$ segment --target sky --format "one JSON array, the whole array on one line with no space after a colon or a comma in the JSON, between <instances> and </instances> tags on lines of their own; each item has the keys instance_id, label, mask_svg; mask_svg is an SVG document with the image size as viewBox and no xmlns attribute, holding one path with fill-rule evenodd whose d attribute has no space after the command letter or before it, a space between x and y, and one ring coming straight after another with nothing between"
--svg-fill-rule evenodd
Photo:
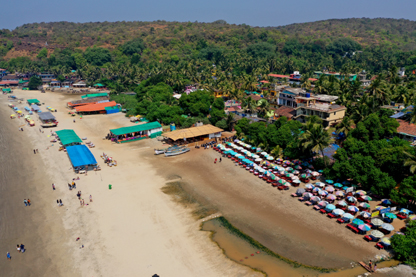
<instances>
[{"instance_id":1,"label":"sky","mask_svg":"<svg viewBox=\"0 0 416 277\"><path fill-rule=\"evenodd\" d=\"M184 22L188 21L209 22L222 19L232 24L245 24L253 26L277 26L321 20L339 18L357 18L366 17L370 18L383 17L390 18L416 20L416 0L319 0L315 1L309 0L286 1L278 0L181 0L174 1L170 0L150 0L146 1L140 0L73 0L69 1L55 0L20 0L18 1L1 1L0 6L0 29L13 29L26 23L63 21L78 22L119 21L151 21L160 20Z\"/></svg>"}]
</instances>

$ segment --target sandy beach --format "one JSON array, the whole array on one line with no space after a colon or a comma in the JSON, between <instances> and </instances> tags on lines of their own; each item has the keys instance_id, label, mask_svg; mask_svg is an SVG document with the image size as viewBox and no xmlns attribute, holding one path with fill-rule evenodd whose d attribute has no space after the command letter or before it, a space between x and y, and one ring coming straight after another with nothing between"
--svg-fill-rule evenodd
<instances>
[{"instance_id":1,"label":"sandy beach","mask_svg":"<svg viewBox=\"0 0 416 277\"><path fill-rule=\"evenodd\" d=\"M36 127L25 126L22 133L17 128L24 123L23 119L8 119L13 110L7 107L8 100L6 95L0 95L1 135L1 147L9 152L2 156L2 164L7 164L6 160L15 159L8 175L2 174L1 189L7 191L12 197L2 196L8 201L1 203L1 251L13 253L12 261L0 263L0 272L7 272L7 276L20 276L25 273L35 276L46 271L56 276L151 276L156 273L162 276L262 276L247 267L238 264L226 258L217 245L211 242L209 233L198 230L200 222L194 219L189 210L171 200L161 189L171 179L179 180L187 191L200 201L220 212L235 226L278 254L307 265L329 268L348 268L352 261L367 260L387 253L376 249L373 244L365 242L361 235L354 234L345 227L311 209L290 196L288 191L278 191L226 159L216 165L212 161L220 155L213 150L193 149L185 155L168 158L154 155L153 148L161 147L161 143L154 139L122 144L116 144L104 139L109 129L132 125L123 114L76 116L76 124L65 108L67 101L79 99L79 96L51 92L23 91L15 90L14 95L25 98L36 98L46 105L58 110L55 114L60 126L51 130L73 129L81 137L86 137L97 146L91 150L103 170L80 176L76 190L69 191L67 185L76 176L66 153L58 150L58 144L50 142L50 129L39 130L37 115L32 116L36 122ZM107 167L100 157L104 152L117 161L118 167ZM16 243L24 243L28 249L27 253L19 254L15 251ZM22 200L27 197L34 198L32 207L24 207ZM87 205L82 207L75 193L80 190ZM64 206L59 208L56 204L56 199L62 199ZM52 190L51 183L56 183L56 191ZM33 149L39 149L39 154L33 154ZM17 106L23 108L26 102ZM88 202L91 194L93 202Z\"/></svg>"}]
</instances>

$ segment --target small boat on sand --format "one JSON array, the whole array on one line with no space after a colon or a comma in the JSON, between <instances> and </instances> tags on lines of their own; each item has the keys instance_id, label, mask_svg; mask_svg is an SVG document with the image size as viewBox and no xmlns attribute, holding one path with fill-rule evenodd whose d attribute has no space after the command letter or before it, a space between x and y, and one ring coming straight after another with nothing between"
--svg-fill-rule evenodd
<instances>
[{"instance_id":1,"label":"small boat on sand","mask_svg":"<svg viewBox=\"0 0 416 277\"><path fill-rule=\"evenodd\" d=\"M183 148L186 146L175 146L177 145L173 146L163 149L154 149L155 153L155 155L163 154L167 152Z\"/></svg>"},{"instance_id":2,"label":"small boat on sand","mask_svg":"<svg viewBox=\"0 0 416 277\"><path fill-rule=\"evenodd\" d=\"M181 148L170 151L165 152L165 155L166 157L179 155L187 152L190 151L190 148L184 147L182 148Z\"/></svg>"}]
</instances>

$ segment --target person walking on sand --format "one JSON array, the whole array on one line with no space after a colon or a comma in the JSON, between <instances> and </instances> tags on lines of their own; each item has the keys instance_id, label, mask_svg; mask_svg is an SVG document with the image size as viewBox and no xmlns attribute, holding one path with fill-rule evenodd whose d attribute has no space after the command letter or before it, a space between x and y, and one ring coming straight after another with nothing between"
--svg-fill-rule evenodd
<instances>
[{"instance_id":1,"label":"person walking on sand","mask_svg":"<svg viewBox=\"0 0 416 277\"><path fill-rule=\"evenodd\" d=\"M60 206L63 206L62 200L61 199L59 200Z\"/></svg>"},{"instance_id":2,"label":"person walking on sand","mask_svg":"<svg viewBox=\"0 0 416 277\"><path fill-rule=\"evenodd\" d=\"M84 199L82 199L82 206L86 205L85 204Z\"/></svg>"},{"instance_id":3,"label":"person walking on sand","mask_svg":"<svg viewBox=\"0 0 416 277\"><path fill-rule=\"evenodd\" d=\"M94 202L92 200L92 195L89 196L90 202Z\"/></svg>"},{"instance_id":4,"label":"person walking on sand","mask_svg":"<svg viewBox=\"0 0 416 277\"><path fill-rule=\"evenodd\" d=\"M53 182L52 187L54 191L55 189L55 184Z\"/></svg>"},{"instance_id":5,"label":"person walking on sand","mask_svg":"<svg viewBox=\"0 0 416 277\"><path fill-rule=\"evenodd\" d=\"M17 243L17 247L16 248L19 253L20 251L20 247Z\"/></svg>"},{"instance_id":6,"label":"person walking on sand","mask_svg":"<svg viewBox=\"0 0 416 277\"><path fill-rule=\"evenodd\" d=\"M372 261L370 259L369 266L370 270L372 270Z\"/></svg>"},{"instance_id":7,"label":"person walking on sand","mask_svg":"<svg viewBox=\"0 0 416 277\"><path fill-rule=\"evenodd\" d=\"M60 206L59 200L57 198L56 202L57 200L57 205Z\"/></svg>"},{"instance_id":8,"label":"person walking on sand","mask_svg":"<svg viewBox=\"0 0 416 277\"><path fill-rule=\"evenodd\" d=\"M21 253L24 253L25 252L25 248L23 247L26 247L22 244L21 243L20 248Z\"/></svg>"},{"instance_id":9,"label":"person walking on sand","mask_svg":"<svg viewBox=\"0 0 416 277\"><path fill-rule=\"evenodd\" d=\"M29 198L27 201L27 202L29 206L31 206L31 202Z\"/></svg>"},{"instance_id":10,"label":"person walking on sand","mask_svg":"<svg viewBox=\"0 0 416 277\"><path fill-rule=\"evenodd\" d=\"M9 252L7 252L7 259L10 260L11 260L11 256Z\"/></svg>"},{"instance_id":11,"label":"person walking on sand","mask_svg":"<svg viewBox=\"0 0 416 277\"><path fill-rule=\"evenodd\" d=\"M222 158L220 156L219 161L220 162L222 162Z\"/></svg>"},{"instance_id":12,"label":"person walking on sand","mask_svg":"<svg viewBox=\"0 0 416 277\"><path fill-rule=\"evenodd\" d=\"M377 268L377 262L376 264L375 262L373 271L376 272Z\"/></svg>"},{"instance_id":13,"label":"person walking on sand","mask_svg":"<svg viewBox=\"0 0 416 277\"><path fill-rule=\"evenodd\" d=\"M82 200L80 200L80 206L83 206Z\"/></svg>"},{"instance_id":14,"label":"person walking on sand","mask_svg":"<svg viewBox=\"0 0 416 277\"><path fill-rule=\"evenodd\" d=\"M33 150L34 154L36 154L36 150L34 148Z\"/></svg>"},{"instance_id":15,"label":"person walking on sand","mask_svg":"<svg viewBox=\"0 0 416 277\"><path fill-rule=\"evenodd\" d=\"M28 206L28 203L26 199L23 200L25 201L23 201L25 206Z\"/></svg>"}]
</instances>

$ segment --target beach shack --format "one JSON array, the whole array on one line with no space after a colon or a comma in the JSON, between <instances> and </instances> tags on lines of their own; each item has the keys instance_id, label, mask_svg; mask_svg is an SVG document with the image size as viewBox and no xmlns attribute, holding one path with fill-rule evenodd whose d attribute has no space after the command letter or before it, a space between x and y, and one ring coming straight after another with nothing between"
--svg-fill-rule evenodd
<instances>
[{"instance_id":1,"label":"beach shack","mask_svg":"<svg viewBox=\"0 0 416 277\"><path fill-rule=\"evenodd\" d=\"M87 94L80 97L83 99L89 98L88 99L100 97L108 97L108 93L96 93L92 94Z\"/></svg>"},{"instance_id":2,"label":"beach shack","mask_svg":"<svg viewBox=\"0 0 416 277\"><path fill-rule=\"evenodd\" d=\"M48 112L41 112L43 113L39 113L39 118L42 124L40 125L44 128L55 127L59 124L58 123L52 113Z\"/></svg>"},{"instance_id":3,"label":"beach shack","mask_svg":"<svg viewBox=\"0 0 416 277\"><path fill-rule=\"evenodd\" d=\"M27 102L29 105L34 105L32 104L41 105L40 101L37 99L28 99Z\"/></svg>"},{"instance_id":4,"label":"beach shack","mask_svg":"<svg viewBox=\"0 0 416 277\"><path fill-rule=\"evenodd\" d=\"M220 138L222 133L224 130L220 128L214 126L210 124L205 125L177 130L163 134L161 135L168 139L172 144L172 142L185 143L189 143L207 140L218 138Z\"/></svg>"},{"instance_id":5,"label":"beach shack","mask_svg":"<svg viewBox=\"0 0 416 277\"><path fill-rule=\"evenodd\" d=\"M66 147L67 153L74 169L77 173L81 170L88 170L91 165L91 168L97 166L97 162L94 156L88 147L84 145L72 145L74 146L70 146Z\"/></svg>"},{"instance_id":6,"label":"beach shack","mask_svg":"<svg viewBox=\"0 0 416 277\"><path fill-rule=\"evenodd\" d=\"M108 107L113 107L117 105L118 104L114 101L109 101L111 102L96 103L80 106L75 107L75 109L77 113L86 115L87 114L105 114L107 113L105 108Z\"/></svg>"},{"instance_id":7,"label":"beach shack","mask_svg":"<svg viewBox=\"0 0 416 277\"><path fill-rule=\"evenodd\" d=\"M12 92L11 88L3 88L2 90L3 94L9 93L13 93Z\"/></svg>"},{"instance_id":8,"label":"beach shack","mask_svg":"<svg viewBox=\"0 0 416 277\"><path fill-rule=\"evenodd\" d=\"M73 87L76 88L84 88L86 87L86 83L84 81L80 81L78 82L73 84Z\"/></svg>"},{"instance_id":9,"label":"beach shack","mask_svg":"<svg viewBox=\"0 0 416 277\"><path fill-rule=\"evenodd\" d=\"M90 98L85 98L80 100L76 100L71 102L68 102L67 105L69 108L73 108L77 106L81 106L91 104L95 104L99 103L110 102L108 99L108 96L104 96L100 97Z\"/></svg>"},{"instance_id":10,"label":"beach shack","mask_svg":"<svg viewBox=\"0 0 416 277\"><path fill-rule=\"evenodd\" d=\"M56 131L56 133L59 139L64 147L69 146L78 145L82 143L82 141L80 137L76 134L74 130L70 129L64 129L62 130Z\"/></svg>"},{"instance_id":11,"label":"beach shack","mask_svg":"<svg viewBox=\"0 0 416 277\"><path fill-rule=\"evenodd\" d=\"M126 127L115 129L110 129L111 140L119 143L130 142L147 138L154 138L162 134L162 127L160 123L155 121L155 122L146 123L144 124Z\"/></svg>"},{"instance_id":12,"label":"beach shack","mask_svg":"<svg viewBox=\"0 0 416 277\"><path fill-rule=\"evenodd\" d=\"M41 113L41 111L39 107L40 106L35 105L37 104L33 104L29 107L31 107L31 110L37 113Z\"/></svg>"}]
</instances>

